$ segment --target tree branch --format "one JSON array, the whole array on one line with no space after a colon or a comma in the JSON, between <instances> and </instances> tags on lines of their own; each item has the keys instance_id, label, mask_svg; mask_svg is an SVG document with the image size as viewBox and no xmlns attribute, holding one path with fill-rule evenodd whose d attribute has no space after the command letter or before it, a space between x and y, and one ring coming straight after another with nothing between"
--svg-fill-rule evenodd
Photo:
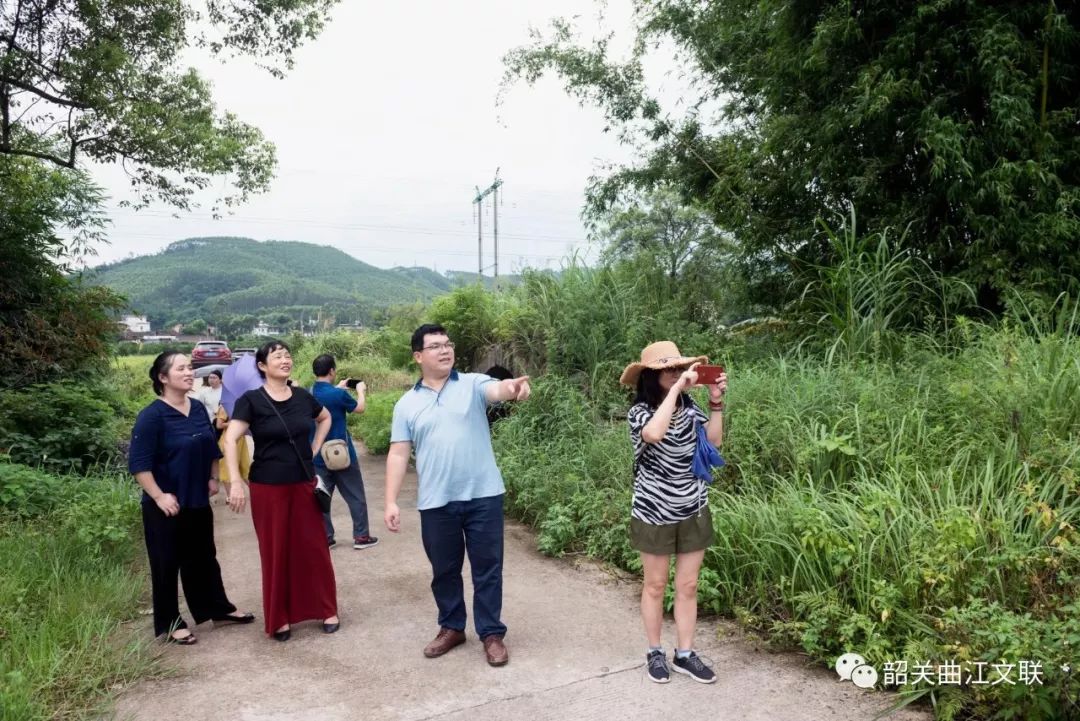
<instances>
[{"instance_id":1,"label":"tree branch","mask_svg":"<svg viewBox=\"0 0 1080 721\"><path fill-rule=\"evenodd\" d=\"M10 142L11 126L9 114L9 96L6 87L0 85L0 146L7 146Z\"/></svg>"},{"instance_id":2,"label":"tree branch","mask_svg":"<svg viewBox=\"0 0 1080 721\"><path fill-rule=\"evenodd\" d=\"M32 110L41 100L41 98L36 98L27 105L19 115L19 116L14 119L13 124L19 124L24 116ZM7 95L9 104L11 96Z\"/></svg>"},{"instance_id":3,"label":"tree branch","mask_svg":"<svg viewBox=\"0 0 1080 721\"><path fill-rule=\"evenodd\" d=\"M7 82L0 78L0 144L9 145L11 132L10 109L10 96ZM22 6L22 0L18 0L14 12L14 18L11 36L8 40L8 50L5 55L10 54L20 27L20 22Z\"/></svg>"},{"instance_id":4,"label":"tree branch","mask_svg":"<svg viewBox=\"0 0 1080 721\"><path fill-rule=\"evenodd\" d=\"M0 83L13 86L34 94L50 102L67 107L83 110L90 110L91 106L84 103L80 103L76 101L63 98L46 92L35 86L23 82L15 78L4 76L0 76Z\"/></svg>"},{"instance_id":5,"label":"tree branch","mask_svg":"<svg viewBox=\"0 0 1080 721\"><path fill-rule=\"evenodd\" d=\"M67 134L69 141L69 148L68 159L71 167L75 167L75 159L78 142L77 138L73 135L72 116L75 111L75 108L69 108Z\"/></svg>"},{"instance_id":6,"label":"tree branch","mask_svg":"<svg viewBox=\"0 0 1080 721\"><path fill-rule=\"evenodd\" d=\"M74 163L52 154L29 150L20 149L12 147L8 142L0 144L0 153L17 156L31 157L49 161L61 167L74 168Z\"/></svg>"},{"instance_id":7,"label":"tree branch","mask_svg":"<svg viewBox=\"0 0 1080 721\"><path fill-rule=\"evenodd\" d=\"M19 55L39 68L49 75L57 77L71 83L71 79L67 77L56 68L52 67L41 60L32 52L22 47L15 42L14 36L9 36L0 32L0 42L4 42L8 43L9 53L14 53ZM63 48L57 48L57 56L62 55Z\"/></svg>"}]
</instances>

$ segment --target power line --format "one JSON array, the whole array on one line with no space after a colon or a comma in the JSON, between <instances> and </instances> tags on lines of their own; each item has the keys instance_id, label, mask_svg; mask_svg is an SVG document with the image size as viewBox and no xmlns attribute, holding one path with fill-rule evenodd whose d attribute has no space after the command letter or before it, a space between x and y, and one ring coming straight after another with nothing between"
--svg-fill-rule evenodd
<instances>
[{"instance_id":1,"label":"power line","mask_svg":"<svg viewBox=\"0 0 1080 721\"><path fill-rule=\"evenodd\" d=\"M278 218L262 216L228 216L216 219L212 214L183 213L179 218L190 217L198 219L208 219L225 222L261 224L293 224L332 229L408 233L427 235L441 235L470 236L471 232L445 228L435 228L419 226L408 226L374 223L339 223L291 218ZM539 234L505 234L501 237L518 240L524 240L542 243L576 243L587 242L587 238ZM117 211L129 213L134 217L177 218L174 214L161 211L137 211L124 208Z\"/></svg>"},{"instance_id":2,"label":"power line","mask_svg":"<svg viewBox=\"0 0 1080 721\"><path fill-rule=\"evenodd\" d=\"M388 180L397 183L412 183L420 185L429 185L445 187L452 187L464 190L468 188L468 184L460 181L444 178L388 175L384 173L379 173L376 178L370 171L347 171L336 168L303 168L295 166L278 166L275 170L275 178L280 178L295 174L315 174L325 177L359 177L385 184ZM582 195L580 190L555 190L532 186L524 186L518 185L517 187L526 191L529 196L537 195L562 198Z\"/></svg>"}]
</instances>

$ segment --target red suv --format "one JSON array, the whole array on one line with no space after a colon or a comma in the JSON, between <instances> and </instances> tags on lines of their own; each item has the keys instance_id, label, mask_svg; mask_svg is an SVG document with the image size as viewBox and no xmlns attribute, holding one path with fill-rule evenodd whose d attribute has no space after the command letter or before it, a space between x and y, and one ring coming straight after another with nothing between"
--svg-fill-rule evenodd
<instances>
[{"instance_id":1,"label":"red suv","mask_svg":"<svg viewBox=\"0 0 1080 721\"><path fill-rule=\"evenodd\" d=\"M204 366L221 364L222 365L230 365L232 361L232 352L224 341L201 341L195 345L191 355L192 367L197 368Z\"/></svg>"}]
</instances>

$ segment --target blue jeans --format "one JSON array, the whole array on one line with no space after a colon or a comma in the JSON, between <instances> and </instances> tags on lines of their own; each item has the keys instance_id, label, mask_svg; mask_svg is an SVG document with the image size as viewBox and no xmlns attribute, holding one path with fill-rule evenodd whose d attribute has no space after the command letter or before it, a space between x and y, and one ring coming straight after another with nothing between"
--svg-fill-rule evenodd
<instances>
[{"instance_id":1,"label":"blue jeans","mask_svg":"<svg viewBox=\"0 0 1080 721\"><path fill-rule=\"evenodd\" d=\"M345 501L349 509L353 524L353 539L370 534L366 498L362 475L358 462L354 462L348 467L338 471L332 471L323 467L316 466L318 474L323 478L331 493L337 488L341 496ZM328 540L333 540L335 532L330 513L323 514L324 525Z\"/></svg>"},{"instance_id":2,"label":"blue jeans","mask_svg":"<svg viewBox=\"0 0 1080 721\"><path fill-rule=\"evenodd\" d=\"M439 612L438 623L443 627L464 631L467 617L465 606L462 571L466 551L469 557L473 584L473 613L476 632L482 637L506 634L506 626L501 622L503 547L503 494L497 496L452 502L442 507L420 511L423 545L432 567L433 577L431 586Z\"/></svg>"}]
</instances>

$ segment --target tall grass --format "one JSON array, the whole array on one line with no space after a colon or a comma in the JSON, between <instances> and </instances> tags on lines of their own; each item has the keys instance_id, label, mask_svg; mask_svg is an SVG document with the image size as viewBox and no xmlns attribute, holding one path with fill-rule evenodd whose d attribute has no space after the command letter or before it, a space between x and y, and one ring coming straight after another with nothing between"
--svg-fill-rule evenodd
<instances>
[{"instance_id":1,"label":"tall grass","mask_svg":"<svg viewBox=\"0 0 1080 721\"><path fill-rule=\"evenodd\" d=\"M923 331L923 341L937 344L950 339L952 318L961 309L974 307L974 291L963 282L942 275L907 251L902 232L894 242L895 230L889 229L864 236L859 234L853 207L836 229L819 220L819 228L830 251L831 263L801 268L797 278L805 279L797 311L811 328L809 338L825 342L825 360L847 362L860 358L896 359L905 346L905 338L915 330Z\"/></svg>"},{"instance_id":2,"label":"tall grass","mask_svg":"<svg viewBox=\"0 0 1080 721\"><path fill-rule=\"evenodd\" d=\"M732 367L725 466L710 494L717 543L708 551L700 587L702 605L715 612L737 616L785 645L797 645L826 663L855 648L880 666L887 660L1040 661L1051 672L1041 688L944 690L958 699L939 708L961 708L989 717L1009 707L1025 718L1058 718L1042 710L1051 699L1080 693L1079 684L1052 672L1072 653L1061 631L1080 626L1075 614L1080 568L1080 449L1077 424L1080 342L1072 335L1034 337L1020 329L969 328L971 343L964 351L916 366L865 362L857 368L809 359L775 359ZM626 533L631 485L631 456L625 423L598 422L575 385L551 377L537 382L535 397L497 426L496 447L508 486L510 510L540 528L540 548L548 553L587 552L634 571L639 569Z\"/></svg>"},{"instance_id":3,"label":"tall grass","mask_svg":"<svg viewBox=\"0 0 1080 721\"><path fill-rule=\"evenodd\" d=\"M717 543L707 553L699 590L702 607L737 617L784 645L796 645L828 665L841 653L856 649L881 668L885 661L1042 662L1044 684L930 689L938 717L1065 719L1080 695L1080 684L1058 670L1080 642L1080 533L1080 346L1077 305L1065 299L1036 311L1016 302L1013 316L992 327L949 315L956 303L967 302L969 292L891 252L887 236L859 239L851 226L834 235L838 264L821 270L803 300L810 334L796 350L770 356L689 324L663 331L689 353L705 351L726 363L731 379L724 467L710 494ZM564 313L560 303L580 296L545 280L543 312L528 317L557 327L530 330L532 338L589 338L589 324L602 328L621 355L593 353L587 343L575 352L596 365L586 376L549 357L549 374L536 381L533 398L496 426L496 448L508 487L508 510L538 527L540 549L550 554L586 552L637 572L637 554L629 547L627 529L632 482L630 445L623 420L630 395L616 388L617 370L637 354L635 344L660 331L638 331L645 319L625 320L617 312L597 321L589 313ZM594 310L620 294L599 294ZM616 276L594 275L598 286Z\"/></svg>"},{"instance_id":4,"label":"tall grass","mask_svg":"<svg viewBox=\"0 0 1080 721\"><path fill-rule=\"evenodd\" d=\"M114 474L60 477L3 462L0 466L0 721L27 721L93 718L105 712L116 688L156 672L148 638L134 637L126 622L136 617L147 584L135 560L139 555L138 503L129 478Z\"/></svg>"}]
</instances>

